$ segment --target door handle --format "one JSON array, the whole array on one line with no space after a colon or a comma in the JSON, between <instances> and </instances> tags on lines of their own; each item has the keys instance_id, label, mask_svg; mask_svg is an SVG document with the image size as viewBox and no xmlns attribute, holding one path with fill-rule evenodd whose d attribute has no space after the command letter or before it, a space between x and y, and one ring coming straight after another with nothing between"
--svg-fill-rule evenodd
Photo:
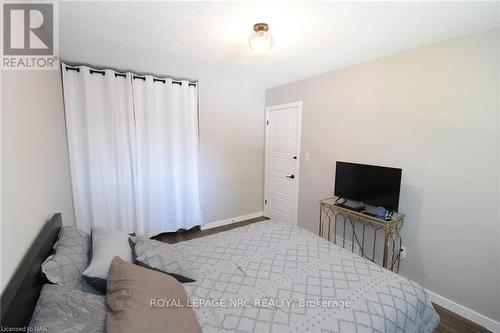
<instances>
[{"instance_id":1,"label":"door handle","mask_svg":"<svg viewBox=\"0 0 500 333\"><path fill-rule=\"evenodd\" d=\"M285 176L288 178L293 179L296 177L293 175L289 175L291 176Z\"/></svg>"}]
</instances>

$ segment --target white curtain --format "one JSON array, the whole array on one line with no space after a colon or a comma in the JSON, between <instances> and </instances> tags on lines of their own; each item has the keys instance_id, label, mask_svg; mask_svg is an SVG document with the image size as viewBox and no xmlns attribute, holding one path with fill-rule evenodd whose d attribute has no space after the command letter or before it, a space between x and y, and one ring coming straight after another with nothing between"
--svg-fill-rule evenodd
<instances>
[{"instance_id":1,"label":"white curtain","mask_svg":"<svg viewBox=\"0 0 500 333\"><path fill-rule=\"evenodd\" d=\"M198 183L198 144L197 87L189 85L187 81L173 81L169 79L156 79L150 76L146 76L141 79L137 78L132 80L132 85L136 126L137 148L137 163L136 194L138 217L138 232L144 234L155 234L166 231L175 231L181 228L186 229L201 224Z\"/></svg>"},{"instance_id":2,"label":"white curtain","mask_svg":"<svg viewBox=\"0 0 500 333\"><path fill-rule=\"evenodd\" d=\"M82 66L74 70L67 69L64 65L62 70L67 132L76 223L79 228L90 232L90 226L108 226L132 232L136 219L134 181L133 182L134 166L135 137L134 120L130 78L115 77L113 72L108 70L90 73L92 69Z\"/></svg>"},{"instance_id":3,"label":"white curtain","mask_svg":"<svg viewBox=\"0 0 500 333\"><path fill-rule=\"evenodd\" d=\"M66 122L76 223L79 228L89 231L92 226L106 226L149 236L201 224L201 217L199 200L197 156L198 152L197 87L184 80L178 84L169 79L155 80L148 75L138 80L133 73L122 74L111 70L97 70L84 66L71 67L63 64L62 69Z\"/></svg>"}]
</instances>

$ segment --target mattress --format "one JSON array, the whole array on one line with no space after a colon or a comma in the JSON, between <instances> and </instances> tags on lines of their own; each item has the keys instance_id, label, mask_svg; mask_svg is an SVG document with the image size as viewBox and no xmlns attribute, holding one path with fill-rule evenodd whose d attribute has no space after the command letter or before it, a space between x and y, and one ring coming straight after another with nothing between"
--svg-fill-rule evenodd
<instances>
[{"instance_id":1,"label":"mattress","mask_svg":"<svg viewBox=\"0 0 500 333\"><path fill-rule=\"evenodd\" d=\"M423 288L416 283L335 245L302 228L285 223L269 220L204 237L174 244L176 250L180 251L188 266L192 265L191 277L198 281L184 285L193 303L195 313L204 332L427 332L431 332L438 326L439 318ZM207 299L215 302L201 305Z\"/></svg>"},{"instance_id":2,"label":"mattress","mask_svg":"<svg viewBox=\"0 0 500 333\"><path fill-rule=\"evenodd\" d=\"M196 281L184 285L203 332L344 332L432 332L438 325L439 319L424 289L417 284L337 246L304 229L277 221L269 220L204 237L170 245L182 254L184 265ZM65 296L69 301L64 303L61 297L54 295L60 287L46 286L38 303L53 310L36 309L35 314L42 313L45 320L35 320L35 324L42 325L54 319L62 329L53 332L100 332L104 330L105 312L104 297L91 296L90 305L86 305L86 298L80 294L71 297ZM73 328L70 321L50 318L68 315L72 313ZM59 302L41 300L46 293ZM70 308L75 306L84 307L84 315ZM92 329L84 322L91 322ZM48 332L52 332L50 324Z\"/></svg>"}]
</instances>

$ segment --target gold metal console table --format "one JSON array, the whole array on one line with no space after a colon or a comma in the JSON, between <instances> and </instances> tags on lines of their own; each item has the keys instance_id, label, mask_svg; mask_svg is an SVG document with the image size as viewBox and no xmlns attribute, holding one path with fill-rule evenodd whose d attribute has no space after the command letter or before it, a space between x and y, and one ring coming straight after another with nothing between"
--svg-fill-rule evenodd
<instances>
[{"instance_id":1,"label":"gold metal console table","mask_svg":"<svg viewBox=\"0 0 500 333\"><path fill-rule=\"evenodd\" d=\"M334 201L338 198L334 197L320 201L320 210L319 235L329 241L332 236L334 244L337 244L337 238L341 238L343 248L346 248L346 243L350 243L351 251L360 255L376 263L380 264L380 259L377 263L377 235L380 231L384 233L383 252L381 260L382 266L395 272L399 271L401 256L400 257L402 242L400 232L405 216L402 214L395 213L391 219L387 220L362 213L340 205ZM366 239L365 232L369 229L373 230L372 238ZM333 221L333 233L330 227ZM365 250L369 246L371 250ZM342 236L336 234L341 232ZM351 239L349 242L346 237ZM348 227L346 235L346 226Z\"/></svg>"}]
</instances>

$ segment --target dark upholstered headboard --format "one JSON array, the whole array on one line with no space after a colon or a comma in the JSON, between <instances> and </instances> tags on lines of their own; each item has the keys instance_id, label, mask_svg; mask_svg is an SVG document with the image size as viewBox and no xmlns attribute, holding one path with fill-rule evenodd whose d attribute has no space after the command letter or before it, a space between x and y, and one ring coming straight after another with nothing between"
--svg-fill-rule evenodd
<instances>
[{"instance_id":1,"label":"dark upholstered headboard","mask_svg":"<svg viewBox=\"0 0 500 333\"><path fill-rule=\"evenodd\" d=\"M16 327L21 327L23 328L28 326L42 287L47 281L41 272L41 264L52 252L54 244L58 237L59 231L62 225L62 218L60 213L54 215L44 226L33 242L1 295L1 320L2 332L7 328Z\"/></svg>"}]
</instances>

